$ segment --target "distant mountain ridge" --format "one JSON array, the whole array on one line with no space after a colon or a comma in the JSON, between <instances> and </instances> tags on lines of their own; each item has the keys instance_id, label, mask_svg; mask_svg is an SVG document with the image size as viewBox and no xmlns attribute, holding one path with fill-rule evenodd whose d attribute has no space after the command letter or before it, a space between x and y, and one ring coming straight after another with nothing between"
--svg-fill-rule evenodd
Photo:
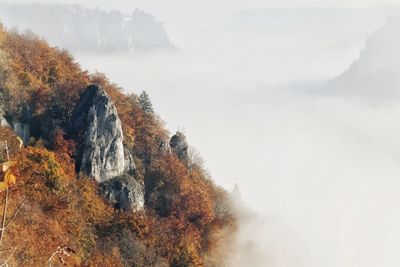
<instances>
[{"instance_id":1,"label":"distant mountain ridge","mask_svg":"<svg viewBox=\"0 0 400 267\"><path fill-rule=\"evenodd\" d=\"M400 17L391 17L384 26L375 32L367 41L357 60L350 65L348 69L338 76L327 82L323 90L327 94L354 95L360 97L368 97L375 100L386 99L400 96L400 38L399 34L400 30Z\"/></svg>"},{"instance_id":2,"label":"distant mountain ridge","mask_svg":"<svg viewBox=\"0 0 400 267\"><path fill-rule=\"evenodd\" d=\"M150 51L165 49L177 49L170 40L161 22L157 21L153 16L140 10L136 9L134 13L128 15L116 10L108 11L97 9L91 9L76 5L50 4L41 4L37 3L20 5L7 3L0 3L0 20L7 28L16 28L21 31L30 30L49 41L50 44L70 50L94 50L98 51L121 50Z\"/></svg>"}]
</instances>

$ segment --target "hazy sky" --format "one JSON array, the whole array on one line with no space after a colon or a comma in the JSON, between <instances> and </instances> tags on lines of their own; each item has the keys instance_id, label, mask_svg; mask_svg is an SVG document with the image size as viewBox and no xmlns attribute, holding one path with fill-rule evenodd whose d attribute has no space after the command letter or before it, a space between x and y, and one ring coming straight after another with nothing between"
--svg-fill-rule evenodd
<instances>
[{"instance_id":1,"label":"hazy sky","mask_svg":"<svg viewBox=\"0 0 400 267\"><path fill-rule=\"evenodd\" d=\"M68 0L64 1L56 0L39 0L34 1L24 0L15 0L11 2L18 3L41 2L74 3L80 3L94 6L113 7L117 8L124 7L134 7L151 8L155 10L187 8L194 9L203 9L206 7L221 8L234 10L234 9L238 10L246 8L259 7L287 7L310 6L341 7L369 7L377 5L395 4L400 2L397 0L282 0L278 1L272 0L249 0L245 1L239 0L219 0L215 1L211 0L202 1L188 0L189 1L179 0L158 1L156 0L116 0L112 1L102 0L84 0L78 1Z\"/></svg>"},{"instance_id":2,"label":"hazy sky","mask_svg":"<svg viewBox=\"0 0 400 267\"><path fill-rule=\"evenodd\" d=\"M309 0L245 0L205 0L201 1L189 0L170 0L166 1L154 0L115 0L111 1L105 0L80 0L82 1L70 0L61 1L59 0L38 0L34 1L26 0L14 0L13 3L47 2L58 3L78 3L93 7L97 6L103 8L112 8L121 10L125 12L129 12L137 8L143 9L156 15L165 22L171 23L180 19L195 16L195 18L202 16L205 23L208 18L204 14L213 15L232 14L248 8L279 7L297 7L306 6L329 7L370 7L378 5L386 5L399 4L400 0Z\"/></svg>"},{"instance_id":3,"label":"hazy sky","mask_svg":"<svg viewBox=\"0 0 400 267\"><path fill-rule=\"evenodd\" d=\"M38 0L34 1L28 0L16 0L8 2L19 3L41 2L62 3L75 3L92 7L98 7L106 9L118 9L125 13L133 12L136 7L151 13L163 22L171 37L179 42L183 41L182 34L194 31L201 31L223 26L227 21L231 17L237 13L246 9L255 8L282 7L307 7L311 6L322 7L359 7L366 8L378 5L400 5L400 0L278 0L280 1L272 0L206 0L202 1L188 0L171 0L167 1L153 0L115 0L111 1L105 0L66 0L62 1L58 0Z\"/></svg>"}]
</instances>

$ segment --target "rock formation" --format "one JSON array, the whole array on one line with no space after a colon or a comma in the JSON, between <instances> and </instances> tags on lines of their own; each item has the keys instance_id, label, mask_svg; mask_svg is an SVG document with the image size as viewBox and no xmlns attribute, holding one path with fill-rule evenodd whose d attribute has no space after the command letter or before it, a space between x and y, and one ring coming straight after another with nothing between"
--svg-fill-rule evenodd
<instances>
[{"instance_id":1,"label":"rock formation","mask_svg":"<svg viewBox=\"0 0 400 267\"><path fill-rule=\"evenodd\" d=\"M99 86L93 85L87 88L82 94L72 116L69 131L72 135L76 136L82 142L80 152L77 158L77 170L95 179L99 182L103 182L118 176L122 175L125 169L125 159L123 141L123 134L120 120L115 107L108 95Z\"/></svg>"},{"instance_id":2,"label":"rock formation","mask_svg":"<svg viewBox=\"0 0 400 267\"><path fill-rule=\"evenodd\" d=\"M170 146L172 150L177 156L180 160L186 163L188 162L188 143L187 143L185 135L181 132L178 131L171 139L170 142Z\"/></svg>"},{"instance_id":3,"label":"rock formation","mask_svg":"<svg viewBox=\"0 0 400 267\"><path fill-rule=\"evenodd\" d=\"M77 170L94 179L100 183L100 194L104 197L116 207L126 210L131 210L136 211L142 208L144 204L144 186L134 178L136 168L133 157L129 150L123 144L123 133L120 120L118 116L117 110L111 99L102 88L96 85L90 85L82 94L72 116L69 127L69 134L79 142L79 153L77 156Z\"/></svg>"},{"instance_id":4,"label":"rock formation","mask_svg":"<svg viewBox=\"0 0 400 267\"><path fill-rule=\"evenodd\" d=\"M22 140L24 143L28 143L29 140L31 136L30 133L30 123L31 115L29 110L30 109L25 106L22 110L22 115L17 119L19 120L12 120L9 122L6 118L6 113L3 108L0 107L0 126L5 127L11 128Z\"/></svg>"},{"instance_id":5,"label":"rock formation","mask_svg":"<svg viewBox=\"0 0 400 267\"><path fill-rule=\"evenodd\" d=\"M29 124L26 123L16 122L14 123L13 124L13 129L16 134L20 137L25 144L28 143L28 142L30 138L30 129Z\"/></svg>"},{"instance_id":6,"label":"rock formation","mask_svg":"<svg viewBox=\"0 0 400 267\"><path fill-rule=\"evenodd\" d=\"M5 127L10 127L10 124L8 122L5 117L5 113L3 109L1 107L0 109L0 126Z\"/></svg>"},{"instance_id":7,"label":"rock formation","mask_svg":"<svg viewBox=\"0 0 400 267\"><path fill-rule=\"evenodd\" d=\"M123 176L104 182L100 186L100 194L105 198L111 203L113 204L115 208L122 209L126 211L137 211L142 209L144 205L144 185L136 180L131 176Z\"/></svg>"}]
</instances>

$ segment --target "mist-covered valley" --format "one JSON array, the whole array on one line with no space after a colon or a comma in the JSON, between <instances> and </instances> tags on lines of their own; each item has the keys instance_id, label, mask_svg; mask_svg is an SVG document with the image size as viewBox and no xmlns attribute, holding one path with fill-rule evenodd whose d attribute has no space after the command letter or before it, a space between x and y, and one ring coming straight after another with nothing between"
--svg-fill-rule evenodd
<instances>
[{"instance_id":1,"label":"mist-covered valley","mask_svg":"<svg viewBox=\"0 0 400 267\"><path fill-rule=\"evenodd\" d=\"M297 24L310 14L304 11L308 8L264 12L244 11L226 16L219 25L214 27L207 22L203 29L198 22L189 21L185 27L172 23L166 28L172 31L172 41L181 51L155 51L149 52L124 50L100 52L74 51L73 55L84 68L105 73L111 80L129 92L148 91L157 112L161 115L170 131L182 130L205 160L207 168L219 185L232 189L238 185L244 211L239 232L237 253L231 262L231 266L269 266L273 267L296 266L314 267L325 266L398 266L397 248L400 244L400 214L397 210L397 204L400 200L400 150L399 61L398 38L399 20L388 17L397 15L398 8L381 8L342 10L322 9L321 14L329 13L329 30L324 26L325 16L312 17L311 23ZM197 26L194 31L190 29L190 22ZM269 12L277 15L272 18L268 17ZM301 19L287 21L294 16ZM283 31L281 21L286 23ZM308 12L319 12L311 8Z\"/></svg>"},{"instance_id":2,"label":"mist-covered valley","mask_svg":"<svg viewBox=\"0 0 400 267\"><path fill-rule=\"evenodd\" d=\"M400 218L396 209L400 196L399 168L400 152L399 137L398 76L397 24L388 24L374 35L375 30L385 25L385 18L376 21L364 35L361 43L357 27L353 28L356 38L341 37L349 43L338 45L336 35L321 36L317 39L301 32L283 34L222 31L190 35L180 54L133 55L125 53L104 55L76 54L80 62L89 69L103 71L125 88L136 90L147 90L171 130L180 129L187 133L192 143L205 159L210 171L220 184L228 188L238 185L244 202L256 213L256 219L243 223L241 248L234 266L395 266L399 263L396 254L400 232L397 228ZM363 76L361 71L352 71L356 67L371 70ZM369 38L382 40L367 42Z\"/></svg>"}]
</instances>

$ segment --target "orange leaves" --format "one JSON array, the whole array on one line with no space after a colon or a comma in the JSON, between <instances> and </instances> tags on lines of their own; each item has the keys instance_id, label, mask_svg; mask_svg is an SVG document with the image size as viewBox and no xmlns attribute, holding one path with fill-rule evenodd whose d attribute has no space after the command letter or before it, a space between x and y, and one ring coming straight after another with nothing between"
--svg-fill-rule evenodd
<instances>
[{"instance_id":1,"label":"orange leaves","mask_svg":"<svg viewBox=\"0 0 400 267\"><path fill-rule=\"evenodd\" d=\"M16 177L11 171L11 169L8 169L4 174L4 181L0 182L0 191L4 190L16 184Z\"/></svg>"},{"instance_id":2,"label":"orange leaves","mask_svg":"<svg viewBox=\"0 0 400 267\"><path fill-rule=\"evenodd\" d=\"M8 109L16 110L18 105L22 103L29 103L32 114L37 115L43 113L52 98L63 102L67 111L71 112L73 107L77 100L81 89L85 88L88 83L88 77L87 73L81 70L80 67L67 52L50 47L45 41L40 39L32 34L27 34L21 35L14 32L3 32L6 36L1 46L2 50L4 50L9 60L8 65L16 79L18 84L4 88L10 98ZM16 100L20 103L10 103Z\"/></svg>"},{"instance_id":3,"label":"orange leaves","mask_svg":"<svg viewBox=\"0 0 400 267\"><path fill-rule=\"evenodd\" d=\"M8 76L0 86L4 91L3 108L15 118L21 117L25 107L33 117L31 121L33 136L39 137L50 151L42 147L25 147L10 129L0 127L0 140L8 140L10 157L15 159L19 164L6 163L1 166L4 178L0 185L0 190L14 185L13 198L17 204L29 196L25 206L7 233L8 245L20 247L13 266L40 266L47 261L54 249L61 245L76 248L76 255L68 260L68 264L95 266L129 266L133 264L139 266L201 266L205 255L216 246L223 229L234 224L226 199L225 191L219 189L209 180L196 156L190 158L189 167L168 151L168 132L163 126L163 122L149 109L145 112L136 95L125 95L117 85L113 84L102 74L89 75L79 67L68 53L51 47L44 41L32 35L23 35L2 31L0 26L0 47L4 60L0 60L0 68ZM64 137L64 131L81 92L90 83L98 83L104 88L115 104L122 123L124 134L124 144L133 154L137 169L135 179L145 183L145 209L143 213L128 214L114 211L98 194L98 183L77 175L73 158L76 153L76 143ZM10 210L19 209L12 200ZM0 162L7 161L6 157L0 155Z\"/></svg>"},{"instance_id":4,"label":"orange leaves","mask_svg":"<svg viewBox=\"0 0 400 267\"><path fill-rule=\"evenodd\" d=\"M138 212L140 213L135 213L130 219L130 225L134 231L139 237L144 238L148 237L148 235L150 232L150 222L148 217L143 213L142 213Z\"/></svg>"},{"instance_id":5,"label":"orange leaves","mask_svg":"<svg viewBox=\"0 0 400 267\"><path fill-rule=\"evenodd\" d=\"M52 145L52 149L54 150L57 160L63 163L63 169L64 169L66 173L70 173L71 174L75 173L75 166L74 161L72 157L74 153L76 148L76 144L73 140L69 140L64 138L64 133L61 129L57 129L54 133Z\"/></svg>"},{"instance_id":6,"label":"orange leaves","mask_svg":"<svg viewBox=\"0 0 400 267\"><path fill-rule=\"evenodd\" d=\"M7 160L7 161L0 164L0 171L4 173L8 171L12 171L10 170L17 165L17 161L14 159L10 159L10 157L14 157L17 152L17 148L19 151L23 146L23 142L19 136L11 135L12 140L15 137L16 142L11 142L10 146L8 140L4 140L4 146L1 148L5 151L2 151L5 156ZM5 128L1 128L0 126L0 135L5 132L1 131L7 129ZM18 145L15 143L19 143Z\"/></svg>"},{"instance_id":7,"label":"orange leaves","mask_svg":"<svg viewBox=\"0 0 400 267\"><path fill-rule=\"evenodd\" d=\"M6 162L0 164L1 168L1 170L4 174L5 173L11 169L12 166L13 168L16 164L16 161L14 160L10 160Z\"/></svg>"},{"instance_id":8,"label":"orange leaves","mask_svg":"<svg viewBox=\"0 0 400 267\"><path fill-rule=\"evenodd\" d=\"M18 152L20 151L21 147L21 143L19 138L10 128L6 127L1 127L0 125L0 162L4 162L8 160L7 158L6 151L5 142L7 142L8 151L11 158L15 157Z\"/></svg>"},{"instance_id":9,"label":"orange leaves","mask_svg":"<svg viewBox=\"0 0 400 267\"><path fill-rule=\"evenodd\" d=\"M162 217L156 217L151 223L149 227L151 233L149 236L155 237L154 245L162 256L166 257L172 265L181 266L202 266L202 255L208 251L215 243L214 236L214 231L219 231L219 218L215 217L214 208L216 205L214 197L214 186L206 177L199 167L191 171L173 154L167 154L163 157L159 157L157 161L153 162L150 173L146 178L147 184L147 204L154 209L157 214ZM165 208L169 208L169 212L165 213Z\"/></svg>"},{"instance_id":10,"label":"orange leaves","mask_svg":"<svg viewBox=\"0 0 400 267\"><path fill-rule=\"evenodd\" d=\"M57 157L54 153L42 148L27 147L16 156L18 163L15 167L20 174L17 181L18 189L13 192L13 202L19 203L26 195L32 193L26 203L27 209L16 218L15 223L9 230L9 239L10 245L18 244L19 251L22 251L14 265L21 266L41 266L51 256L52 250L61 244L74 248L77 254L72 257L65 258L66 262L72 266L83 266L82 260L89 256L96 242L94 227L97 223L105 224L109 223L113 214L112 208L108 205L98 196L96 183L86 178L78 180L74 172L70 173L65 172L69 163ZM11 211L16 209L12 206Z\"/></svg>"},{"instance_id":11,"label":"orange leaves","mask_svg":"<svg viewBox=\"0 0 400 267\"><path fill-rule=\"evenodd\" d=\"M46 199L53 198L60 204L61 204L63 198L67 197L69 188L69 183L71 179L65 172L63 166L57 161L54 153L50 152L43 148L28 147L21 152L17 157L18 165L16 166L18 173L21 173L19 182L23 183L26 189L29 190L36 188L33 198L39 201L46 201Z\"/></svg>"},{"instance_id":12,"label":"orange leaves","mask_svg":"<svg viewBox=\"0 0 400 267\"><path fill-rule=\"evenodd\" d=\"M111 252L107 251L107 252L96 250L93 252L90 258L85 266L93 267L100 266L111 266L118 267L127 266L122 262L122 258L120 252L116 247L112 248Z\"/></svg>"},{"instance_id":13,"label":"orange leaves","mask_svg":"<svg viewBox=\"0 0 400 267\"><path fill-rule=\"evenodd\" d=\"M112 213L113 211L110 205L109 205L102 199L101 199L97 193L98 188L96 182L87 178L83 177L80 181L77 181L78 188L80 196L79 200L80 210L81 213L84 213L88 221L92 224L99 224L108 223L112 218Z\"/></svg>"},{"instance_id":14,"label":"orange leaves","mask_svg":"<svg viewBox=\"0 0 400 267\"><path fill-rule=\"evenodd\" d=\"M4 179L0 183L0 191L5 190L15 185L17 180L16 175L16 171L17 163L16 159L10 160L10 156L14 156L18 149L22 148L19 137L14 135L9 129L0 127L0 137L3 137L4 146L1 152L3 161L4 159L8 160L0 164L0 173ZM9 143L9 139L10 141L10 146Z\"/></svg>"}]
</instances>

